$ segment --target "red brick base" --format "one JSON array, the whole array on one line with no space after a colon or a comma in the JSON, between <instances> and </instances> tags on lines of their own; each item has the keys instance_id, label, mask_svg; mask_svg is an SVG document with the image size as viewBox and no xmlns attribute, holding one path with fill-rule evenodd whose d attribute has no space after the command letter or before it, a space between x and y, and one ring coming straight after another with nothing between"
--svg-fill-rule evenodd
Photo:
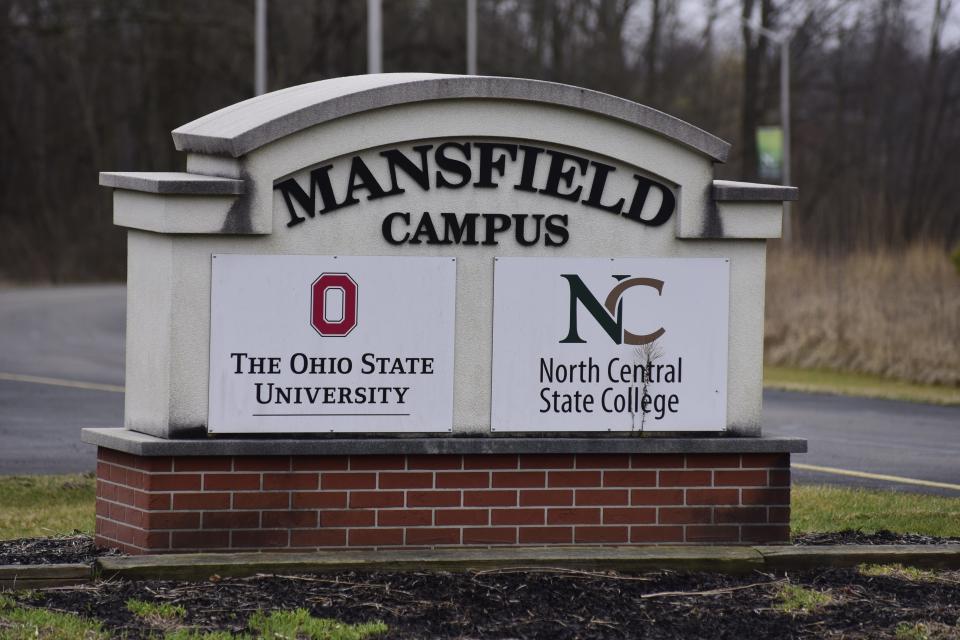
<instances>
[{"instance_id":1,"label":"red brick base","mask_svg":"<svg viewBox=\"0 0 960 640\"><path fill-rule=\"evenodd\" d=\"M183 551L467 546L573 544L729 543L780 543L789 539L790 491L789 454L410 455L330 456L141 457L99 447L97 468L96 543L135 554Z\"/></svg>"}]
</instances>

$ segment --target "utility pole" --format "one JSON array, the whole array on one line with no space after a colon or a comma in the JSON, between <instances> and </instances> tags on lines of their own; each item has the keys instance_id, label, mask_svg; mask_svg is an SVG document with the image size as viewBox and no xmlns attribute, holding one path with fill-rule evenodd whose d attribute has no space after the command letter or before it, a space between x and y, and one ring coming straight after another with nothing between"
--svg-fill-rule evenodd
<instances>
[{"instance_id":1,"label":"utility pole","mask_svg":"<svg viewBox=\"0 0 960 640\"><path fill-rule=\"evenodd\" d=\"M782 182L788 186L792 186L791 161L790 91L790 35L785 31L776 32L743 19L744 26L755 31L762 37L766 37L780 48L780 118L782 137ZM789 245L791 241L792 230L791 221L791 202L784 202L784 210L782 240L785 245Z\"/></svg>"},{"instance_id":2,"label":"utility pole","mask_svg":"<svg viewBox=\"0 0 960 640\"><path fill-rule=\"evenodd\" d=\"M267 0L256 0L255 9L255 66L254 73L255 95L261 95L267 92Z\"/></svg>"},{"instance_id":3,"label":"utility pole","mask_svg":"<svg viewBox=\"0 0 960 640\"><path fill-rule=\"evenodd\" d=\"M367 0L367 7L368 28L367 41L368 73L371 74L383 73L382 54L382 9L381 0Z\"/></svg>"},{"instance_id":4,"label":"utility pole","mask_svg":"<svg viewBox=\"0 0 960 640\"><path fill-rule=\"evenodd\" d=\"M467 22L466 26L467 32L467 50L466 54L468 75L477 75L477 0L467 0Z\"/></svg>"},{"instance_id":5,"label":"utility pole","mask_svg":"<svg viewBox=\"0 0 960 640\"><path fill-rule=\"evenodd\" d=\"M791 138L790 115L790 54L789 39L785 35L781 42L780 89L780 103L782 135L782 180L785 185L791 186L792 177L791 172ZM782 240L785 245L789 245L792 239L791 212L791 202L785 200L784 205Z\"/></svg>"}]
</instances>

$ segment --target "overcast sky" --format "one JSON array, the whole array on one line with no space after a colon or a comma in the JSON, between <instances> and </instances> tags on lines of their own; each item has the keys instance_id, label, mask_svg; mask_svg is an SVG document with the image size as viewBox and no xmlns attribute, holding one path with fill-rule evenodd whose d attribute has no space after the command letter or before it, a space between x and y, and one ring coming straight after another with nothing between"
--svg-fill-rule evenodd
<instances>
[{"instance_id":1,"label":"overcast sky","mask_svg":"<svg viewBox=\"0 0 960 640\"><path fill-rule=\"evenodd\" d=\"M741 0L720 0L716 30L716 42L718 46L740 47L740 22ZM814 2L828 6L850 4L849 8L839 14L851 25L858 18L857 11L864 3L847 3L840 0L810 0L777 3L785 7L786 12L781 25L790 28L802 20L808 6ZM708 0L677 0L677 15L687 32L698 34L706 24ZM921 31L917 34L919 46L926 47L935 7L935 0L907 0L906 5ZM960 46L960 6L954 6L948 18L942 46L948 48ZM636 42L641 42L648 25L649 2L639 2L631 18L631 30L636 29Z\"/></svg>"}]
</instances>

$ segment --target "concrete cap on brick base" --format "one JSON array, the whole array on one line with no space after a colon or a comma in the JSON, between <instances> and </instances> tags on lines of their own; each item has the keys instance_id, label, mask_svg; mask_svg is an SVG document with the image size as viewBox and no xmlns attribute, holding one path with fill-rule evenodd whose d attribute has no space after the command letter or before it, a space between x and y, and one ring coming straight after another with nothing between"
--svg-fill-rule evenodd
<instances>
[{"instance_id":1,"label":"concrete cap on brick base","mask_svg":"<svg viewBox=\"0 0 960 640\"><path fill-rule=\"evenodd\" d=\"M523 454L620 453L803 453L807 451L807 440L796 438L741 437L588 437L448 437L418 438L396 437L386 438L238 439L166 439L121 428L89 428L82 431L82 440L87 443L140 456L347 455L392 454L493 454L500 453Z\"/></svg>"}]
</instances>

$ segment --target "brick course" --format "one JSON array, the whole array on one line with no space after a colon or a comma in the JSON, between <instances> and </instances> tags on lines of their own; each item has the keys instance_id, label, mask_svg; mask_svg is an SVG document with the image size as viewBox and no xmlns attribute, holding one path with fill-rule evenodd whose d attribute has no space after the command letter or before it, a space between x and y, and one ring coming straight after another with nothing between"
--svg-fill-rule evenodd
<instances>
[{"instance_id":1,"label":"brick course","mask_svg":"<svg viewBox=\"0 0 960 640\"><path fill-rule=\"evenodd\" d=\"M575 544L775 543L789 540L790 490L789 454L718 454L438 455L167 457L140 457L100 447L98 451L96 526L96 544L135 554L192 551L420 547Z\"/></svg>"}]
</instances>

